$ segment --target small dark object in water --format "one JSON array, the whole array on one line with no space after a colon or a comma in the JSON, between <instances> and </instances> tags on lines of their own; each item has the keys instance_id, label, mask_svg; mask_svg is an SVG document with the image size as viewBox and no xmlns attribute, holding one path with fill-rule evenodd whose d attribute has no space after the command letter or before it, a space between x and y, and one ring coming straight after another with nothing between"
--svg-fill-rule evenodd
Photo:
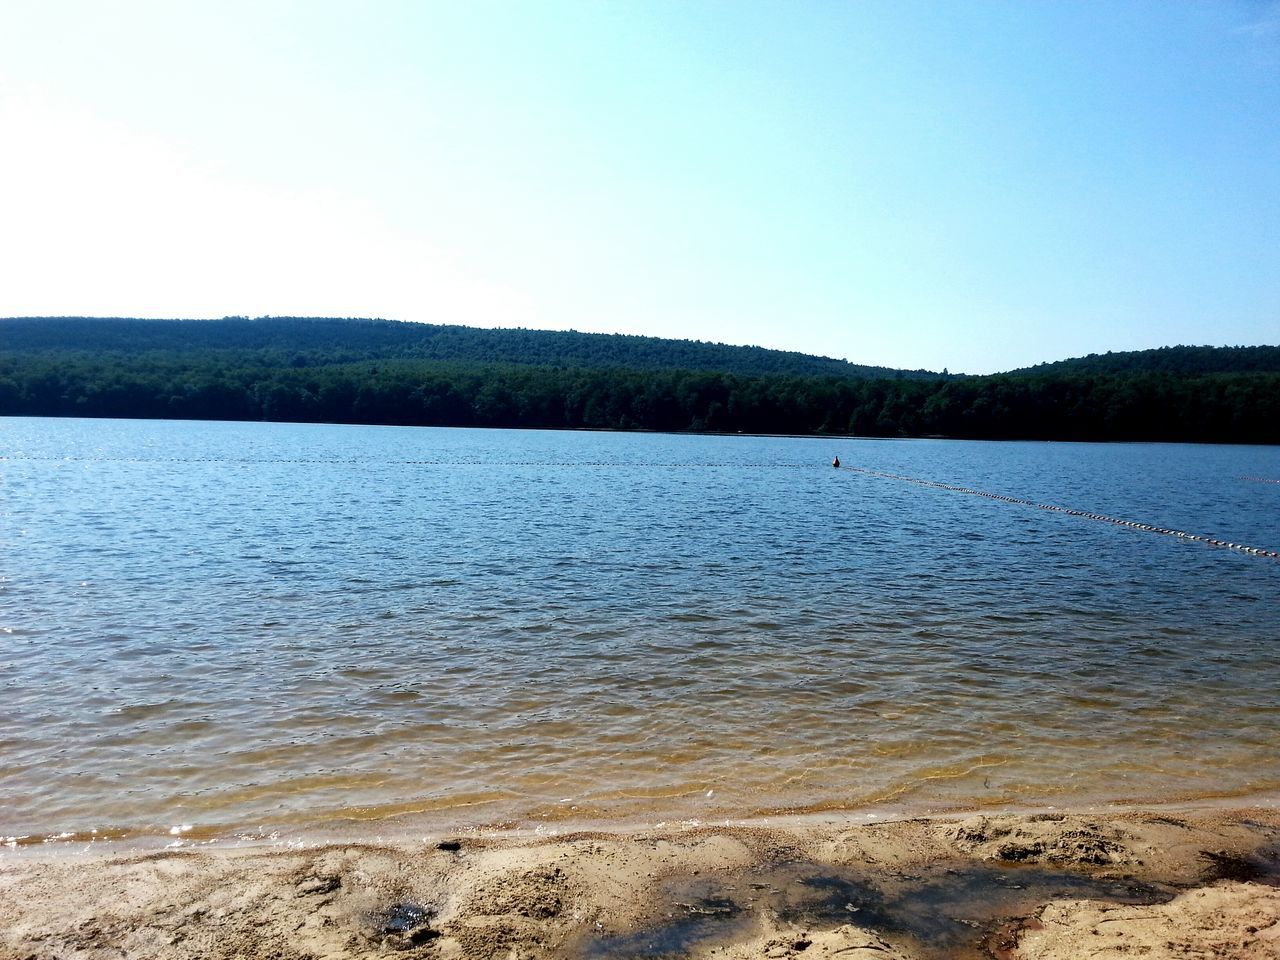
<instances>
[{"instance_id":1,"label":"small dark object in water","mask_svg":"<svg viewBox=\"0 0 1280 960\"><path fill-rule=\"evenodd\" d=\"M403 902L391 906L381 917L381 932L385 935L415 935L419 928L425 926L433 915L432 911L412 902Z\"/></svg>"},{"instance_id":2,"label":"small dark object in water","mask_svg":"<svg viewBox=\"0 0 1280 960\"><path fill-rule=\"evenodd\" d=\"M1044 929L1040 919L1033 917L1019 919L1015 918L1001 922L984 940L983 945L986 953L997 960L1012 960L1016 955L1019 942L1024 932Z\"/></svg>"},{"instance_id":3,"label":"small dark object in water","mask_svg":"<svg viewBox=\"0 0 1280 960\"><path fill-rule=\"evenodd\" d=\"M833 468L839 468L841 464L838 456L833 458L832 464Z\"/></svg>"},{"instance_id":4,"label":"small dark object in water","mask_svg":"<svg viewBox=\"0 0 1280 960\"><path fill-rule=\"evenodd\" d=\"M437 850L452 852L456 852L461 850L461 843L456 840L446 840L438 843L436 846Z\"/></svg>"},{"instance_id":5,"label":"small dark object in water","mask_svg":"<svg viewBox=\"0 0 1280 960\"><path fill-rule=\"evenodd\" d=\"M676 901L674 905L683 908L689 915L712 916L731 916L737 913L739 908L733 901L723 898L711 898L695 903Z\"/></svg>"}]
</instances>

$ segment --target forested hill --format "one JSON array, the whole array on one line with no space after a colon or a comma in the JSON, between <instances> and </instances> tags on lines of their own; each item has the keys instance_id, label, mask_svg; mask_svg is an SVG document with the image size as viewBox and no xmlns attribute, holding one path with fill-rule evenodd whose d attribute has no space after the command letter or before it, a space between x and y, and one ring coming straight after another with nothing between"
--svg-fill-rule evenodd
<instances>
[{"instance_id":1,"label":"forested hill","mask_svg":"<svg viewBox=\"0 0 1280 960\"><path fill-rule=\"evenodd\" d=\"M940 374L855 364L843 360L756 347L628 335L518 329L491 329L367 319L267 317L255 319L232 317L215 320L147 320L124 318L0 318L0 350L23 353L86 352L98 355L195 354L235 365L307 367L380 360L443 361L470 364L507 364L583 368L623 368L633 370L705 370L746 375L776 375L940 379Z\"/></svg>"},{"instance_id":2,"label":"forested hill","mask_svg":"<svg viewBox=\"0 0 1280 960\"><path fill-rule=\"evenodd\" d=\"M1177 376L1196 376L1219 373L1280 373L1280 346L1192 346L1178 345L1138 351L1114 352L1039 364L1033 367L1010 371L1011 376L1037 376L1075 374L1120 374L1153 373Z\"/></svg>"},{"instance_id":3,"label":"forested hill","mask_svg":"<svg viewBox=\"0 0 1280 960\"><path fill-rule=\"evenodd\" d=\"M0 319L0 416L59 416L391 424L443 426L693 431L999 439L1185 441L1280 444L1280 367L1273 361L1280 348L1186 348L1092 357L993 376L914 375L777 351L645 338L515 330L492 331L356 320L290 320L155 321L71 319Z\"/></svg>"}]
</instances>

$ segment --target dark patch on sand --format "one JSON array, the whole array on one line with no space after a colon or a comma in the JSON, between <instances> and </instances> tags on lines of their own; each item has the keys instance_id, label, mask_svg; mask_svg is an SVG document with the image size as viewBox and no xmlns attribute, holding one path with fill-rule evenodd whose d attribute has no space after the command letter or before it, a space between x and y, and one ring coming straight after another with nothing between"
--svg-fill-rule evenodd
<instances>
[{"instance_id":1,"label":"dark patch on sand","mask_svg":"<svg viewBox=\"0 0 1280 960\"><path fill-rule=\"evenodd\" d=\"M421 945L440 936L439 931L430 928L430 921L435 917L435 910L410 901L402 901L391 905L374 917L377 933L387 945L403 949Z\"/></svg>"},{"instance_id":2,"label":"dark patch on sand","mask_svg":"<svg viewBox=\"0 0 1280 960\"><path fill-rule=\"evenodd\" d=\"M1259 883L1280 887L1280 845L1260 849L1248 854L1238 854L1223 850L1201 852L1200 857L1207 862L1208 868L1202 880L1208 882L1223 880Z\"/></svg>"},{"instance_id":3,"label":"dark patch on sand","mask_svg":"<svg viewBox=\"0 0 1280 960\"><path fill-rule=\"evenodd\" d=\"M738 936L754 910L797 929L831 930L849 923L910 947L917 955L944 960L969 960L1012 955L1013 945L1038 907L1049 899L1078 898L1126 904L1156 904L1171 901L1174 890L1131 879L1095 876L1066 869L958 860L922 867L911 873L877 871L864 867L838 868L802 860L739 872L716 880L670 881L663 888L674 909L664 918L626 935L594 937L582 952L590 960L665 960L687 956L718 938Z\"/></svg>"},{"instance_id":4,"label":"dark patch on sand","mask_svg":"<svg viewBox=\"0 0 1280 960\"><path fill-rule=\"evenodd\" d=\"M581 954L589 960L672 960L688 956L692 949L714 939L738 935L745 926L744 910L740 904L725 896L694 896L687 900L672 902L672 908L665 919L626 934L602 935L589 938ZM690 895L687 888L681 892L686 896Z\"/></svg>"}]
</instances>

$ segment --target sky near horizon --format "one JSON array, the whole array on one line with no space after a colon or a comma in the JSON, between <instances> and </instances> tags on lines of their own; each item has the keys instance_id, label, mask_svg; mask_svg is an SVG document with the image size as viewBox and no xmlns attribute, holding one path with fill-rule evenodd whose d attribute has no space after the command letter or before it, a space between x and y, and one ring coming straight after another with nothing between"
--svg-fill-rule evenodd
<instances>
[{"instance_id":1,"label":"sky near horizon","mask_svg":"<svg viewBox=\"0 0 1280 960\"><path fill-rule=\"evenodd\" d=\"M763 345L892 366L982 373L1097 352L1184 343L1280 344L1280 2L749 2L425 2L0 0L0 315L203 317L254 315L377 316L427 322L629 333Z\"/></svg>"}]
</instances>

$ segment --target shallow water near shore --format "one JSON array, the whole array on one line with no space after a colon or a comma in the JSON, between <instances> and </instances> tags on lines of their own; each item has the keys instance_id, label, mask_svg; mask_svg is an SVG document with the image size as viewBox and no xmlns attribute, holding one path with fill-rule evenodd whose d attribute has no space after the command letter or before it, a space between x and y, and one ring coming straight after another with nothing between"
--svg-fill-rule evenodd
<instances>
[{"instance_id":1,"label":"shallow water near shore","mask_svg":"<svg viewBox=\"0 0 1280 960\"><path fill-rule=\"evenodd\" d=\"M1244 796L1280 790L1280 561L1004 502L831 468L829 460L1275 549L1280 546L1280 486L1245 478L1280 478L1278 448L875 441L453 430L309 425L9 419L0 421L0 694L0 834L11 837L97 829L184 836L411 816L476 823L565 821L612 816L719 818L778 810L1001 807Z\"/></svg>"}]
</instances>

